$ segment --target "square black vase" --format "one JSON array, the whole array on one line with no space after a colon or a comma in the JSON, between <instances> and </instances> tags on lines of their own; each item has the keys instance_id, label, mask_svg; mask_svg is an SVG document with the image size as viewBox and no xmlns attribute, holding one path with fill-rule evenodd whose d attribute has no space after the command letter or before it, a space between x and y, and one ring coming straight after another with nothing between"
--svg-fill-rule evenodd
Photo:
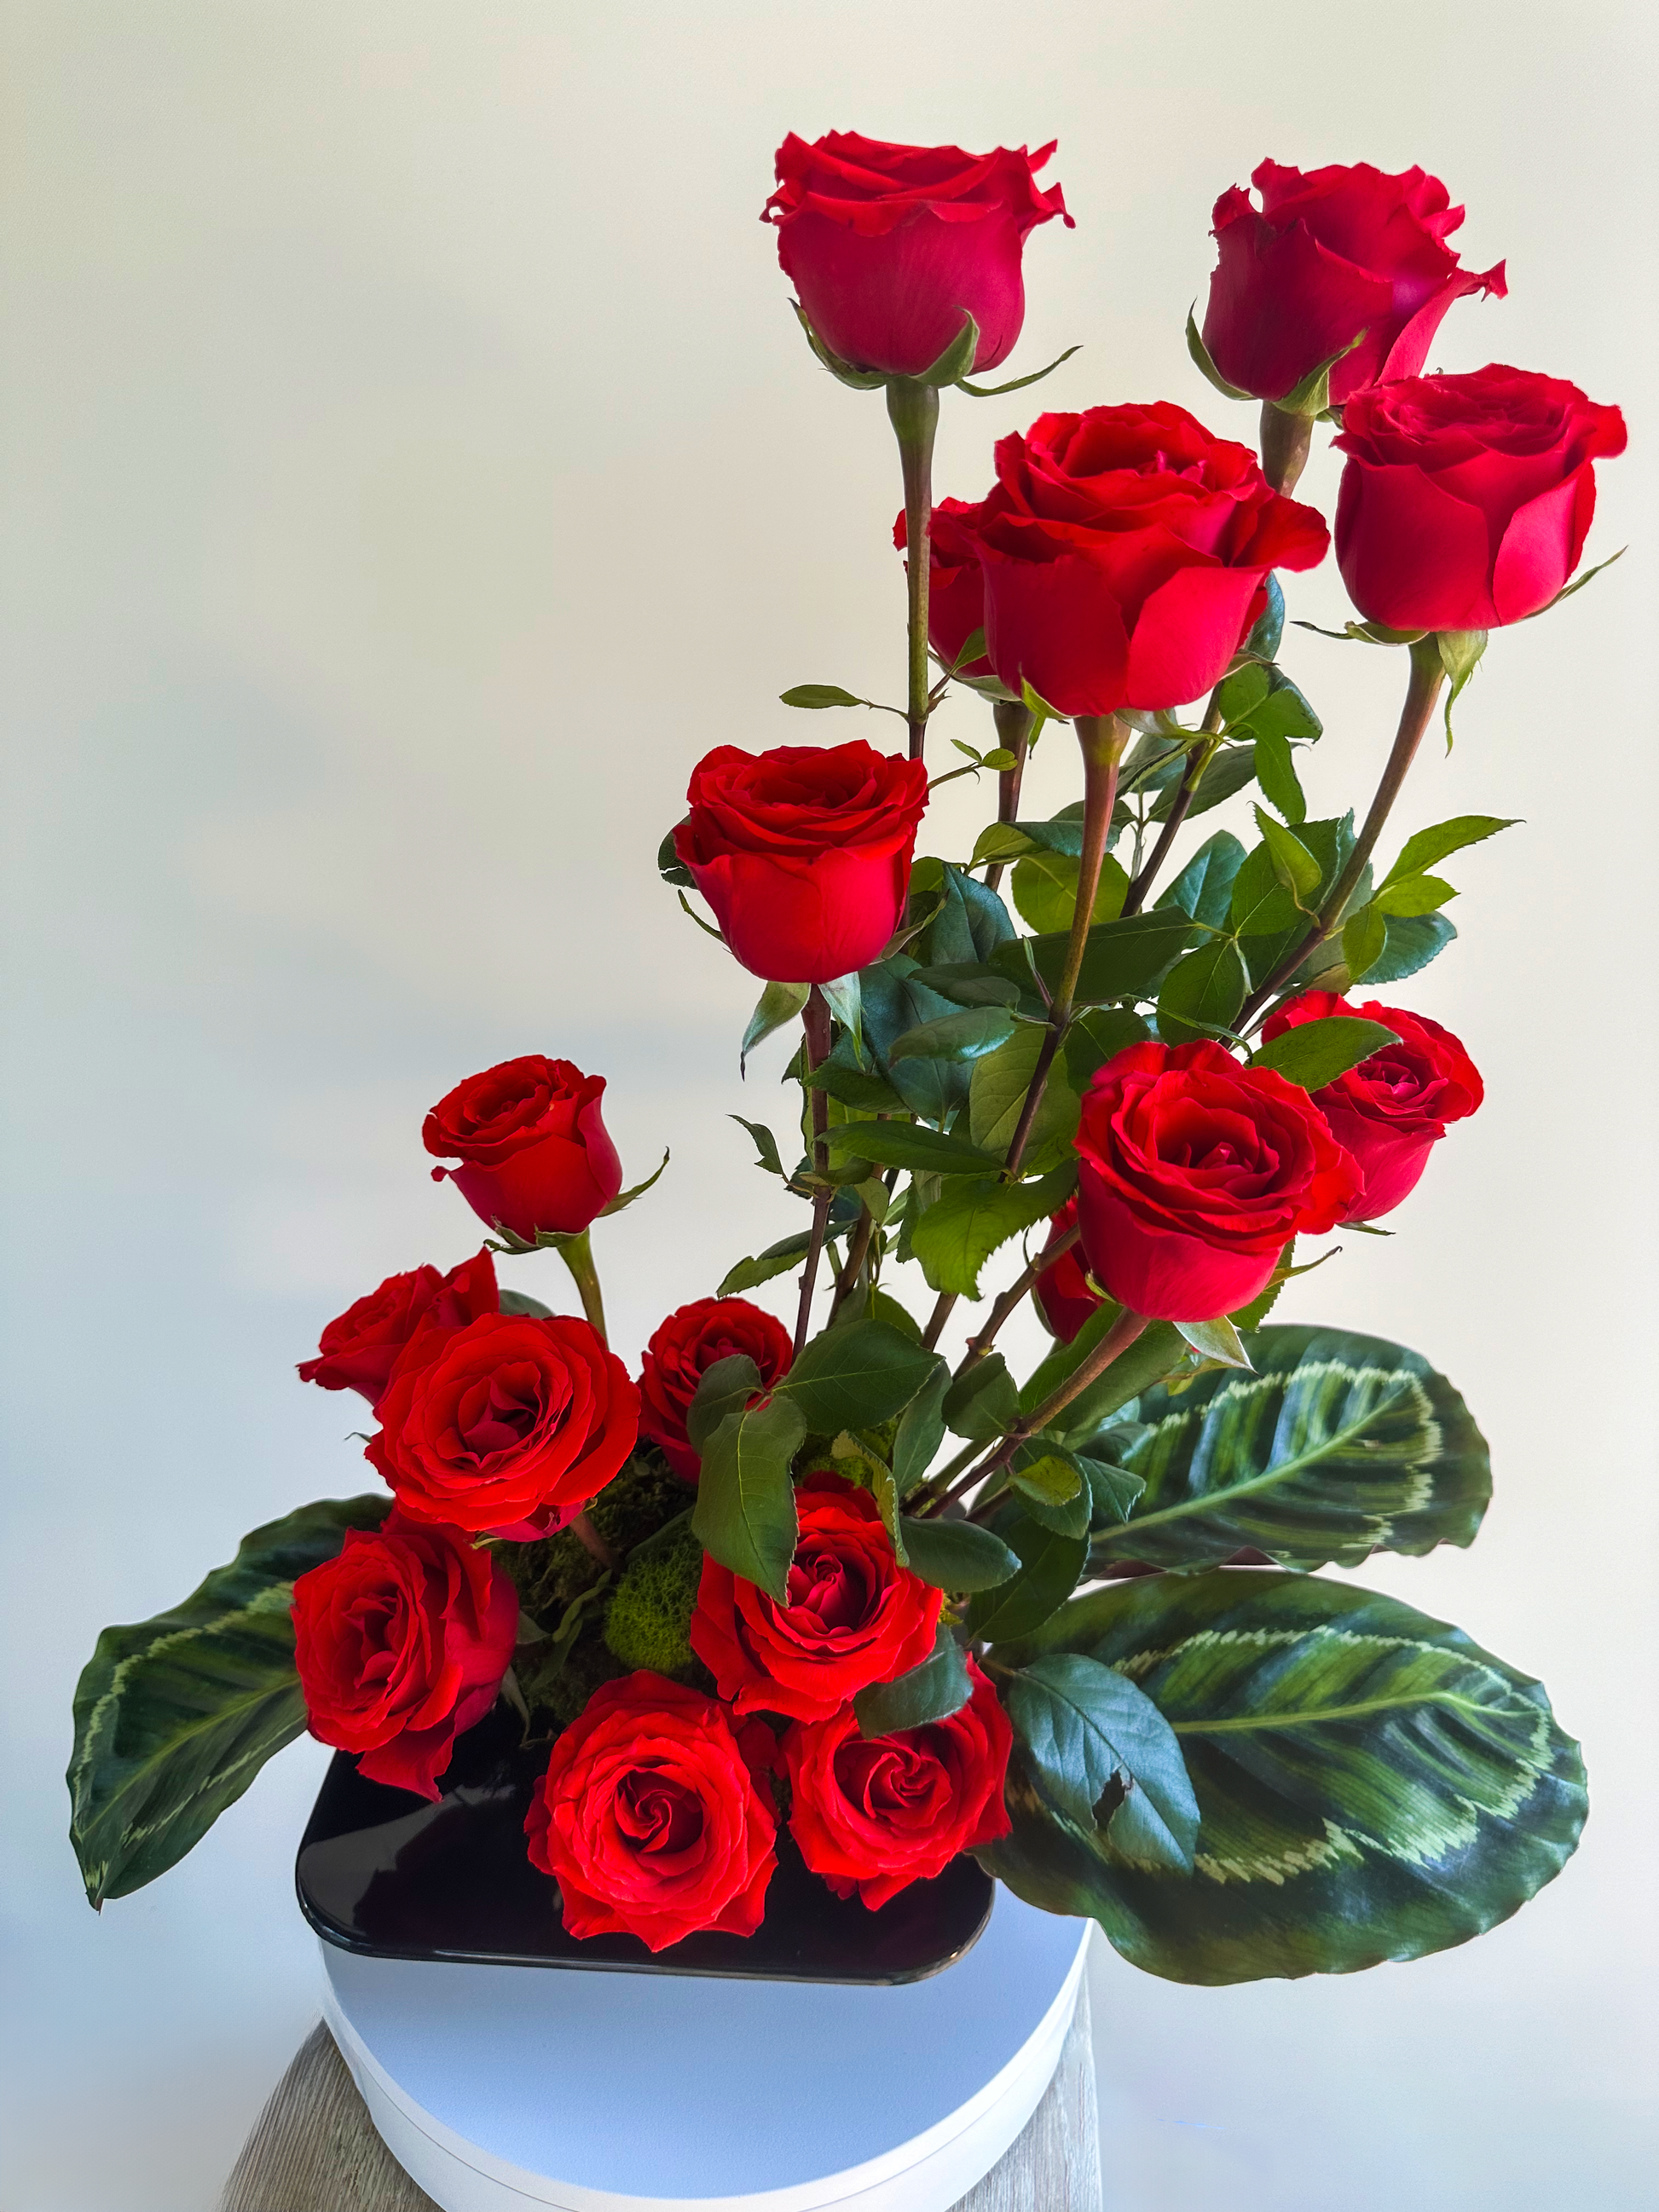
<instances>
[{"instance_id":1,"label":"square black vase","mask_svg":"<svg viewBox=\"0 0 1659 2212\"><path fill-rule=\"evenodd\" d=\"M989 1917L995 1885L971 1857L959 1855L938 1877L913 1883L878 1911L838 1897L807 1870L787 1829L781 1827L763 1923L751 1937L702 1931L654 1954L634 1936L571 1937L562 1928L556 1884L529 1863L524 1819L546 1756L521 1749L516 1718L501 1706L459 1740L436 1803L363 1778L351 1756L339 1752L330 1765L298 1851L295 1884L304 1917L324 1940L361 1954L394 1959L887 1985L921 1979L955 1962L975 1943Z\"/></svg>"}]
</instances>

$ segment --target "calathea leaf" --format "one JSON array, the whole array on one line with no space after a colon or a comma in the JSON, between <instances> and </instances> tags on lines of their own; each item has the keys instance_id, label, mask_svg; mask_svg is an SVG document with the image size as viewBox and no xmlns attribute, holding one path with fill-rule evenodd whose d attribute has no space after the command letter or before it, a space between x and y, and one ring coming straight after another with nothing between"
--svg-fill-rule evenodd
<instances>
[{"instance_id":1,"label":"calathea leaf","mask_svg":"<svg viewBox=\"0 0 1659 2212\"><path fill-rule=\"evenodd\" d=\"M1147 1485L1126 1525L1096 1540L1096 1559L1131 1558L1176 1571L1206 1568L1250 1547L1295 1568L1358 1565L1376 1548L1420 1556L1443 1541L1466 1547L1474 1538L1491 1493L1490 1462L1486 1444L1459 1395L1416 1353L1373 1337L1302 1326L1267 1325L1246 1339L1255 1374L1203 1374L1176 1395L1156 1387L1140 1395L1137 1413L1146 1430L1122 1462Z\"/></svg>"},{"instance_id":2,"label":"calathea leaf","mask_svg":"<svg viewBox=\"0 0 1659 2212\"><path fill-rule=\"evenodd\" d=\"M967 1704L973 1692L963 1648L948 1626L941 1622L933 1652L920 1664L893 1681L872 1686L854 1697L854 1706L861 1736L869 1739L917 1728L949 1717Z\"/></svg>"},{"instance_id":3,"label":"calathea leaf","mask_svg":"<svg viewBox=\"0 0 1659 2212\"><path fill-rule=\"evenodd\" d=\"M878 1320L870 1320L821 1333L810 1340L772 1393L799 1407L805 1430L823 1436L873 1427L897 1415L933 1378L939 1357L897 1328Z\"/></svg>"},{"instance_id":4,"label":"calathea leaf","mask_svg":"<svg viewBox=\"0 0 1659 2212\"><path fill-rule=\"evenodd\" d=\"M348 1529L377 1528L391 1505L383 1494L313 1504L249 1534L230 1564L215 1570L187 1600L148 1622L105 1628L75 1692L75 1747L66 1778L71 1801L70 1837L92 1905L135 1892L178 1863L247 1787L267 1759L304 1730L307 1717L295 1663L290 1603L295 1579L338 1553Z\"/></svg>"},{"instance_id":5,"label":"calathea leaf","mask_svg":"<svg viewBox=\"0 0 1659 2212\"><path fill-rule=\"evenodd\" d=\"M770 1399L729 1411L705 1441L692 1527L705 1550L732 1572L757 1585L781 1605L787 1601L788 1572L799 1533L790 1464L806 1432L806 1423L799 1406L776 1391Z\"/></svg>"},{"instance_id":6,"label":"calathea leaf","mask_svg":"<svg viewBox=\"0 0 1659 2212\"><path fill-rule=\"evenodd\" d=\"M1053 1911L1093 1915L1130 1962L1168 1978L1204 1984L1352 1970L1422 1955L1463 1942L1505 1919L1561 1868L1575 1846L1586 1810L1583 1761L1553 1719L1542 1688L1449 1627L1386 1596L1302 1575L1221 1569L1194 1577L1154 1576L1115 1584L1078 1600L998 1663L1024 1668L1059 1651L1079 1653L1135 1682L1175 1731L1194 1787L1200 1818L1190 1876L1088 1831L1042 1794L1027 1765L1011 1770L1007 1797L1013 1832L978 1856L1018 1894Z\"/></svg>"},{"instance_id":7,"label":"calathea leaf","mask_svg":"<svg viewBox=\"0 0 1659 2212\"><path fill-rule=\"evenodd\" d=\"M1200 1814L1177 1737L1158 1709L1126 1675L1078 1653L1058 1650L998 1673L998 1686L1040 1792L1085 1836L1097 1831L1097 1808L1116 1784L1122 1795L1106 1823L1106 1838L1128 1856L1185 1872L1191 1869Z\"/></svg>"}]
</instances>

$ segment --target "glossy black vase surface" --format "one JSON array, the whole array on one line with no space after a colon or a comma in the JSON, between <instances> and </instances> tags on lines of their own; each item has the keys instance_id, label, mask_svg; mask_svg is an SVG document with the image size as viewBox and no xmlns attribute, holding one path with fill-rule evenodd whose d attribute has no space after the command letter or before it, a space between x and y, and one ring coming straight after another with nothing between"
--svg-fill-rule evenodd
<instances>
[{"instance_id":1,"label":"glossy black vase surface","mask_svg":"<svg viewBox=\"0 0 1659 2212\"><path fill-rule=\"evenodd\" d=\"M654 1954L633 1936L571 1938L562 1926L556 1884L529 1863L522 1824L546 1755L520 1751L517 1720L501 1707L459 1740L436 1803L363 1779L349 1755L336 1753L300 1845L295 1881L304 1916L325 1940L360 1954L392 1958L859 1984L894 1984L920 1979L955 1961L974 1944L989 1917L994 1884L970 1856L958 1856L936 1878L915 1883L874 1912L855 1898L839 1899L806 1869L787 1830L781 1827L764 1922L751 1937L701 1932Z\"/></svg>"}]
</instances>

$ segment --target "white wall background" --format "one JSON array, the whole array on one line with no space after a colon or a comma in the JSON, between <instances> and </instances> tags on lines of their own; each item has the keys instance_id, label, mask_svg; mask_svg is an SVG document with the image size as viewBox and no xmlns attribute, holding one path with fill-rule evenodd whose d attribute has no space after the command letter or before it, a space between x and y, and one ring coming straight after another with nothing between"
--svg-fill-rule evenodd
<instances>
[{"instance_id":1,"label":"white wall background","mask_svg":"<svg viewBox=\"0 0 1659 2212\"><path fill-rule=\"evenodd\" d=\"M902 590L885 535L898 501L881 407L809 365L757 216L784 130L882 134L974 146L1058 137L1077 223L1035 237L1018 369L1086 349L1035 397L951 401L939 484L976 495L994 438L1040 406L1170 395L1249 436L1187 362L1182 321L1210 268L1208 210L1264 153L1439 172L1469 207L1467 258L1509 257L1512 298L1454 310L1435 362L1547 368L1632 412L1633 454L1605 470L1593 558L1631 538L1629 560L1565 611L1496 640L1461 714L1459 745L1416 769L1403 826L1464 811L1524 817L1528 826L1466 857L1462 938L1406 995L1469 1042L1490 1103L1453 1133L1390 1243L1358 1239L1286 1307L1428 1350L1465 1389L1495 1451L1498 1499L1478 1549L1365 1575L1542 1674L1587 1745L1597 1806L1579 1859L1520 1917L1477 1946L1348 1981L1187 1990L1102 1959L1095 1993L1109 2201L1118 2212L1380 2212L1652 2203L1652 47L1632 0L1243 10L1200 0L789 5L39 0L5 9L4 619L11 902L6 1604L9 2174L0 2203L28 2212L198 2212L301 2033L314 2001L312 1946L290 1901L293 1848L324 1754L286 1753L191 1857L161 1884L94 1918L63 1835L70 1695L98 1629L181 1596L249 1526L313 1497L362 1486L343 1402L295 1383L321 1322L390 1269L464 1254L477 1230L418 1142L425 1107L462 1073L527 1048L611 1077L608 1112L632 1173L675 1148L661 1190L603 1239L619 1346L788 1225L726 1113L777 1097L774 1052L739 1091L735 1045L753 991L656 884L651 860L692 763L711 744L852 735L772 703L787 683L893 693ZM1382 760L1399 672L1382 654L1297 635L1290 662L1324 713L1315 810L1363 799ZM1043 749L1035 796L1073 795L1064 732ZM1334 572L1296 581L1292 613L1343 612ZM988 794L938 813L964 842Z\"/></svg>"}]
</instances>

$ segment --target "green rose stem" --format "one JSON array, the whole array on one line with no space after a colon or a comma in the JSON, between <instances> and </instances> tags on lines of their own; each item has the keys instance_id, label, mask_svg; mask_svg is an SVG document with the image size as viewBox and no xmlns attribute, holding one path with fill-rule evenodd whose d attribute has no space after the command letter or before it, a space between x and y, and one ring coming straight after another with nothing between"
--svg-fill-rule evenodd
<instances>
[{"instance_id":1,"label":"green rose stem","mask_svg":"<svg viewBox=\"0 0 1659 2212\"><path fill-rule=\"evenodd\" d=\"M1016 820L1034 717L1021 702L999 700L992 704L999 744L1016 756L1014 767L1000 772L998 823L1007 823ZM988 866L984 881L989 890L997 890L1005 871L1005 862L997 862Z\"/></svg>"},{"instance_id":2,"label":"green rose stem","mask_svg":"<svg viewBox=\"0 0 1659 2212\"><path fill-rule=\"evenodd\" d=\"M836 1276L830 1319L832 1324L841 1309L855 1287L873 1239L876 1224L875 1217L866 1205L851 1240L844 1267Z\"/></svg>"},{"instance_id":3,"label":"green rose stem","mask_svg":"<svg viewBox=\"0 0 1659 2212\"><path fill-rule=\"evenodd\" d=\"M1075 1224L1029 1264L1016 1281L996 1298L983 1328L969 1339L964 1357L956 1372L958 1378L988 1355L1003 1324L1034 1287L1040 1274L1073 1249L1080 1240L1081 1231Z\"/></svg>"},{"instance_id":4,"label":"green rose stem","mask_svg":"<svg viewBox=\"0 0 1659 2212\"><path fill-rule=\"evenodd\" d=\"M1220 714L1218 686L1200 726L1206 734L1207 742L1194 745L1189 752L1170 813L1162 827L1151 854L1129 885L1121 912L1124 918L1139 912L1164 863L1189 811L1205 770L1219 744Z\"/></svg>"},{"instance_id":5,"label":"green rose stem","mask_svg":"<svg viewBox=\"0 0 1659 2212\"><path fill-rule=\"evenodd\" d=\"M906 378L893 378L886 386L888 412L898 442L902 473L906 526L908 629L907 718L909 733L908 750L911 759L922 758L929 711L928 617L932 459L939 413L939 390Z\"/></svg>"},{"instance_id":6,"label":"green rose stem","mask_svg":"<svg viewBox=\"0 0 1659 2212\"><path fill-rule=\"evenodd\" d=\"M1287 496L1294 491L1310 455L1314 416L1287 411L1270 400L1262 404L1260 437L1262 471L1273 489Z\"/></svg>"},{"instance_id":7,"label":"green rose stem","mask_svg":"<svg viewBox=\"0 0 1659 2212\"><path fill-rule=\"evenodd\" d=\"M800 1285L800 1297L793 1343L793 1356L799 1358L805 1345L810 1328L812 1301L834 1191L826 1180L829 1168L827 1140L829 1097L822 1088L811 1091L814 1176L821 1180L813 1194L812 1222L807 1255ZM802 1016L809 1074L827 1058L833 1041L830 1010L819 987L813 985Z\"/></svg>"},{"instance_id":8,"label":"green rose stem","mask_svg":"<svg viewBox=\"0 0 1659 2212\"><path fill-rule=\"evenodd\" d=\"M577 1285L586 1319L602 1341L606 1341L606 1329L600 1285L592 1252L590 1233L585 1231L560 1239L556 1247ZM567 1528L599 1563L613 1571L620 1565L619 1557L594 1527L585 1510L574 1516Z\"/></svg>"},{"instance_id":9,"label":"green rose stem","mask_svg":"<svg viewBox=\"0 0 1659 2212\"><path fill-rule=\"evenodd\" d=\"M1332 892L1322 906L1309 932L1279 962L1265 981L1247 999L1236 1024L1241 1034L1263 1007L1340 927L1346 908L1364 870L1425 733L1446 673L1436 635L1431 632L1409 646L1410 673L1407 694L1392 748L1360 834Z\"/></svg>"}]
</instances>

